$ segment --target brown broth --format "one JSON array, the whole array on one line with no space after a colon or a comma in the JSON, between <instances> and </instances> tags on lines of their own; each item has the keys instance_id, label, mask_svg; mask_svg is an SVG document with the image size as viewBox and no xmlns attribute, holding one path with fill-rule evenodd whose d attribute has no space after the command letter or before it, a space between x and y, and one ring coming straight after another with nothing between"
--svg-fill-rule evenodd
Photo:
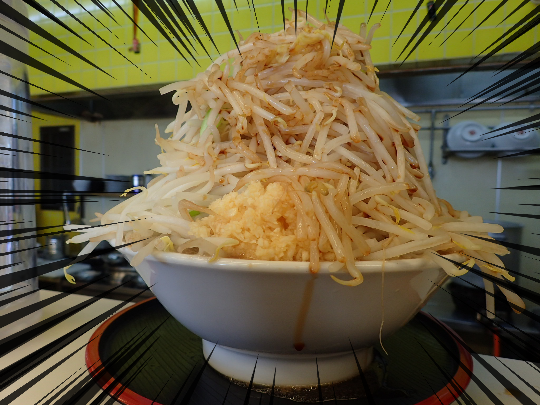
<instances>
[{"instance_id":1,"label":"brown broth","mask_svg":"<svg viewBox=\"0 0 540 405\"><path fill-rule=\"evenodd\" d=\"M304 350L305 344L302 337L305 324L312 298L314 287L314 283L317 277L317 274L312 274L312 278L308 281L304 289L301 306L296 325L294 337L294 345L295 350L300 351Z\"/></svg>"}]
</instances>

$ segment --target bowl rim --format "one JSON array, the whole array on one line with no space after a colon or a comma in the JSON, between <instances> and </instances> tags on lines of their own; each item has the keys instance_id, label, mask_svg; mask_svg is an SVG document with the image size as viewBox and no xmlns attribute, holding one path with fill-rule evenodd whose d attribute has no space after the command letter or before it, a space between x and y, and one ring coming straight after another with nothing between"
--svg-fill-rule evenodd
<instances>
[{"instance_id":1,"label":"bowl rim","mask_svg":"<svg viewBox=\"0 0 540 405\"><path fill-rule=\"evenodd\" d=\"M210 270L231 271L267 272L280 273L290 273L294 274L309 273L309 262L289 261L273 261L255 260L231 258L220 258L214 262L210 263L208 257L204 256L186 254L174 252L156 252L145 257L143 263L146 261L181 265L188 265L191 267L202 268ZM385 261L356 261L355 265L363 274L368 273L395 272L402 272L414 270L433 268L440 268L440 266L431 260L423 257L422 258L406 259L392 259ZM321 267L319 273L340 274L349 274L345 267L337 271L329 271L329 266L334 262L321 262ZM441 256L457 262L463 262L466 258L458 253L447 254ZM136 254L128 247L117 248L129 261ZM110 244L115 247L113 239Z\"/></svg>"}]
</instances>

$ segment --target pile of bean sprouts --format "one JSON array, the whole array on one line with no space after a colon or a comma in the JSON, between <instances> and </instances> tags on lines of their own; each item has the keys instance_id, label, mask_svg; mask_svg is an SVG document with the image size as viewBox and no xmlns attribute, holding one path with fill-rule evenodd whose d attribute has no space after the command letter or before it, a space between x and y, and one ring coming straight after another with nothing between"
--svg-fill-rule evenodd
<instances>
[{"instance_id":1,"label":"pile of bean sprouts","mask_svg":"<svg viewBox=\"0 0 540 405\"><path fill-rule=\"evenodd\" d=\"M239 48L223 54L205 71L190 80L170 84L160 90L162 94L173 93L172 102L179 107L176 117L165 130L169 137L162 137L156 125L156 143L161 147L160 166L146 173L160 174L146 188L99 217L102 226L66 226L81 233L70 240L74 243L87 242L80 255L89 254L101 240L114 239L116 246L128 243L137 253L132 262L135 266L155 251L189 252L193 248L217 260L219 247L235 245L236 240L217 236L196 239L189 231L193 215L212 215L210 203L233 191L242 191L247 184L255 181L283 183L297 210L297 238L309 241L310 270L315 273L320 269L320 246L329 242L335 256L332 271L346 266L351 280L334 279L343 285L356 285L362 283L362 275L354 263L360 261L427 257L439 265L451 276L463 275L476 262L485 273L513 281L498 256L509 253L505 248L493 242L487 232L502 232L502 226L484 223L482 218L453 208L448 202L436 197L418 138L418 116L402 106L381 90L370 54L371 42L378 23L369 29L362 23L359 35L340 25L332 45L335 26L332 22L324 23L299 10L297 21L286 20L286 29L272 34L255 33L239 43ZM463 256L466 266L458 266L441 255L457 252ZM523 302L512 292L502 288L509 301L523 308ZM493 292L493 283L485 280L487 292Z\"/></svg>"}]
</instances>

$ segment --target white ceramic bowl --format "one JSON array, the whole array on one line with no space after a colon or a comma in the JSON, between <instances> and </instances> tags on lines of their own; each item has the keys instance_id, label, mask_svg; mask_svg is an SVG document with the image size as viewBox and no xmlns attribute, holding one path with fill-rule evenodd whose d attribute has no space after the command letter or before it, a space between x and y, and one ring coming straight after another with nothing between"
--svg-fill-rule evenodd
<instances>
[{"instance_id":1,"label":"white ceramic bowl","mask_svg":"<svg viewBox=\"0 0 540 405\"><path fill-rule=\"evenodd\" d=\"M395 260L384 263L384 294L382 289L383 264L379 261L356 263L364 276L364 283L355 287L343 286L331 279L327 264L323 264L319 274L314 278L305 262L275 262L232 259L222 259L210 264L207 258L175 253L161 253L146 258L136 269L164 307L181 323L203 339L203 348L206 357L211 356L209 363L220 372L240 380L250 381L256 361L255 383L272 384L275 371L277 385L309 385L317 383L316 362L319 368L321 383L343 380L359 373L356 358L363 368L371 362L371 347L379 341L379 333L384 310L383 338L395 332L404 325L419 311L439 285L446 279L446 273L433 262L422 259ZM119 249L129 261L134 255L129 248ZM350 278L344 269L334 274L344 279ZM305 345L300 352L298 343ZM356 360L351 348L355 348Z\"/></svg>"}]
</instances>

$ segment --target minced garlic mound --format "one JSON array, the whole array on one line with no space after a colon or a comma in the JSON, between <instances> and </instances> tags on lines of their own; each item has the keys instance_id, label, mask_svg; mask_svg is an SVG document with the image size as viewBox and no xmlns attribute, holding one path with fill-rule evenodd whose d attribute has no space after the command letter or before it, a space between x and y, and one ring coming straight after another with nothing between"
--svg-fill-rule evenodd
<instances>
[{"instance_id":1,"label":"minced garlic mound","mask_svg":"<svg viewBox=\"0 0 540 405\"><path fill-rule=\"evenodd\" d=\"M223 250L227 257L273 261L309 261L309 240L297 240L296 233L297 220L295 205L282 184L278 183L270 183L265 187L259 182L252 182L243 193L232 192L213 202L209 208L217 214L203 218L192 223L190 229L192 234L198 237L206 237L213 236L233 238L239 241L239 245L231 247L224 247Z\"/></svg>"}]
</instances>

